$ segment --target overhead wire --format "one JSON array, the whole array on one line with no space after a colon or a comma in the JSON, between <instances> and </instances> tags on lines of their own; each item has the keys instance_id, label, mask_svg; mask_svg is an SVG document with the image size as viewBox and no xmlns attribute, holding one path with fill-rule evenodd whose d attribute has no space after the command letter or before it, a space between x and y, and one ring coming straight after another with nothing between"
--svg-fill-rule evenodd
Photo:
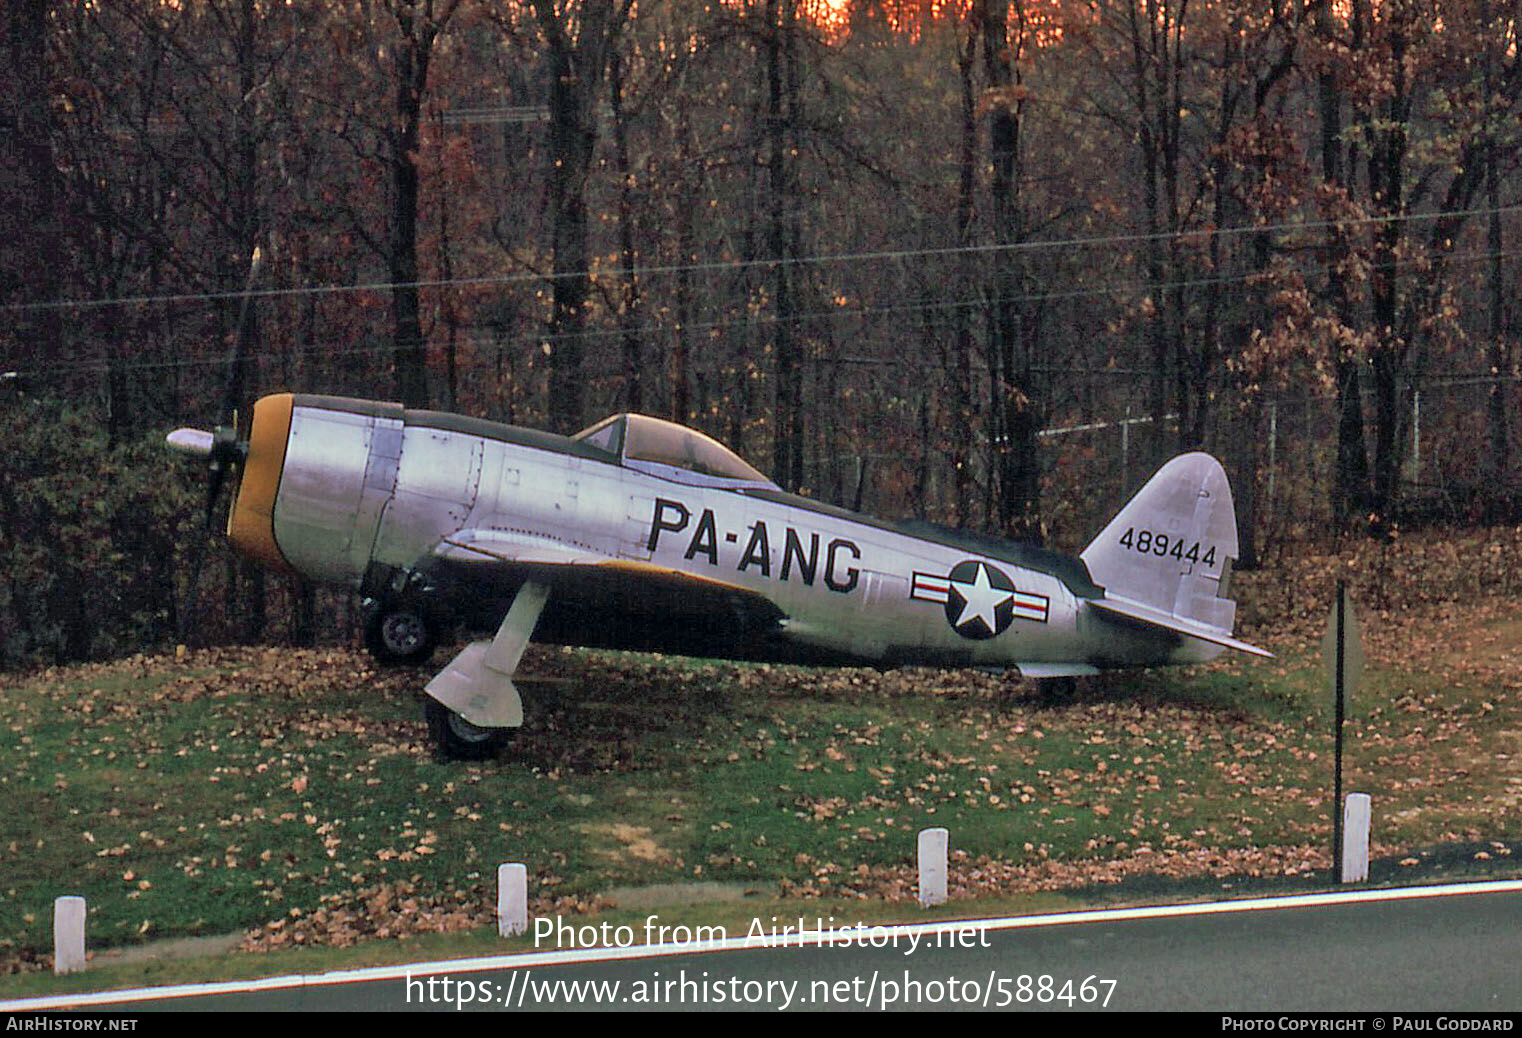
<instances>
[{"instance_id":1,"label":"overhead wire","mask_svg":"<svg viewBox=\"0 0 1522 1038\"><path fill-rule=\"evenodd\" d=\"M1242 284L1268 277L1271 272L1255 272L1182 279L1156 284L1136 278L1079 288L1008 294L982 294L950 299L942 298L866 307L837 307L782 316L771 314L683 324L687 332L704 333L739 327L759 328L878 317L982 309L992 305L1062 301L1158 290L1175 291L1222 285ZM0 379L60 377L106 371L141 372L224 366L226 357L219 354L200 357L109 359L49 363L45 369L21 370L0 373ZM381 344L348 346L325 342L285 350L248 354L251 362L296 362L313 357L331 359L392 354L398 346L393 340ZM573 340L586 341L673 332L676 326L671 321L630 326L610 325L571 333L537 332L515 336L519 342L550 345ZM1479 263L1498 258L1522 257L1522 249L1495 251L1487 250L1454 254L1445 258L1450 264ZM1420 256L1368 267L1374 270L1417 269L1427 261ZM471 346L501 346L500 339L474 331L463 338ZM1333 263L1292 268L1292 272L1306 277L1327 272Z\"/></svg>"},{"instance_id":2,"label":"overhead wire","mask_svg":"<svg viewBox=\"0 0 1522 1038\"><path fill-rule=\"evenodd\" d=\"M1058 239L790 257L708 261L696 263L655 265L628 269L620 267L556 272L521 272L396 282L392 281L112 297L0 304L0 312L19 314L55 310L179 304L375 292L390 292L402 288L427 289L545 283L574 278L615 277L640 277L767 270L782 266L813 266L1027 252L1052 249L1136 245L1160 241L1207 242L1212 236L1225 237L1367 226L1393 223L1522 213L1522 203L1449 212L1390 214L1347 220L1290 221L1229 227Z\"/></svg>"}]
</instances>

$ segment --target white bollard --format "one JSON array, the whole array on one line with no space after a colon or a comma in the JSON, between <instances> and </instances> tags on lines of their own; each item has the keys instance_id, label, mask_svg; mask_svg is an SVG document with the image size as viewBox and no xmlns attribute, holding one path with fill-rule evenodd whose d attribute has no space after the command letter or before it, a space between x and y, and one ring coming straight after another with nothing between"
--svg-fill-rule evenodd
<instances>
[{"instance_id":1,"label":"white bollard","mask_svg":"<svg viewBox=\"0 0 1522 1038\"><path fill-rule=\"evenodd\" d=\"M925 908L945 903L947 899L949 831L943 826L921 830L918 836L919 902Z\"/></svg>"},{"instance_id":2,"label":"white bollard","mask_svg":"<svg viewBox=\"0 0 1522 1038\"><path fill-rule=\"evenodd\" d=\"M86 900L79 896L62 896L55 899L54 910L54 942L55 974L59 975L81 971L86 968L85 934Z\"/></svg>"},{"instance_id":3,"label":"white bollard","mask_svg":"<svg viewBox=\"0 0 1522 1038\"><path fill-rule=\"evenodd\" d=\"M518 863L505 863L498 867L498 902L497 909L499 936L506 937L527 933L528 925L526 865Z\"/></svg>"},{"instance_id":4,"label":"white bollard","mask_svg":"<svg viewBox=\"0 0 1522 1038\"><path fill-rule=\"evenodd\" d=\"M1369 851L1372 807L1370 794L1351 793L1346 796L1343 819L1343 838L1341 883L1367 882L1369 871Z\"/></svg>"}]
</instances>

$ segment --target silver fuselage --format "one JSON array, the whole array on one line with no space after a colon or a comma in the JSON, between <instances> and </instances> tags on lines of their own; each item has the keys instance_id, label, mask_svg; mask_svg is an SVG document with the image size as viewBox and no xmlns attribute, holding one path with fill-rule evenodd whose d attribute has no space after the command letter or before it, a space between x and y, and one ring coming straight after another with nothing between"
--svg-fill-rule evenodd
<instances>
[{"instance_id":1,"label":"silver fuselage","mask_svg":"<svg viewBox=\"0 0 1522 1038\"><path fill-rule=\"evenodd\" d=\"M909 531L786 494L767 484L710 478L672 466L634 466L569 439L451 415L405 410L398 405L333 398L297 396L265 399L289 401L283 458L264 461L266 486L245 487L238 508L268 517L270 538L281 562L309 579L372 591L378 580L399 583L459 551L450 544L477 538L532 558L537 551L588 560L623 560L742 588L772 603L780 615L771 638L781 659L803 648L822 658L885 664L924 663L1001 667L1077 661L1100 668L1197 661L1217 654L1219 647L1115 622L1086 608L1084 600L1104 593L1085 579L1082 563L1048 564L1055 556L1030 552L1037 565L1021 565L1015 550L986 552L946 531ZM255 423L286 421L286 409L272 406ZM264 436L278 442L278 427Z\"/></svg>"}]
</instances>

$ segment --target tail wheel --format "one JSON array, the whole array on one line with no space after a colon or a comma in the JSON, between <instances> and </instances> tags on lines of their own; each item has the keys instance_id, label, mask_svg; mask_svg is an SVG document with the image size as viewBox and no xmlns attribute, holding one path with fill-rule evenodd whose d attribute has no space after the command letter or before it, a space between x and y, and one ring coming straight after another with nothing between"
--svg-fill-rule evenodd
<instances>
[{"instance_id":1,"label":"tail wheel","mask_svg":"<svg viewBox=\"0 0 1522 1038\"><path fill-rule=\"evenodd\" d=\"M420 665L427 662L433 654L437 639L435 628L427 615L417 609L381 607L367 620L365 631L366 646L378 662L387 665Z\"/></svg>"},{"instance_id":2,"label":"tail wheel","mask_svg":"<svg viewBox=\"0 0 1522 1038\"><path fill-rule=\"evenodd\" d=\"M1056 707L1070 705L1077 699L1079 689L1077 677L1064 677L1044 678L1036 681L1040 704L1047 707Z\"/></svg>"},{"instance_id":3,"label":"tail wheel","mask_svg":"<svg viewBox=\"0 0 1522 1038\"><path fill-rule=\"evenodd\" d=\"M508 744L514 730L509 728L486 728L473 725L457 713L431 697L425 696L424 715L435 745L443 758L459 760L484 760L495 756Z\"/></svg>"}]
</instances>

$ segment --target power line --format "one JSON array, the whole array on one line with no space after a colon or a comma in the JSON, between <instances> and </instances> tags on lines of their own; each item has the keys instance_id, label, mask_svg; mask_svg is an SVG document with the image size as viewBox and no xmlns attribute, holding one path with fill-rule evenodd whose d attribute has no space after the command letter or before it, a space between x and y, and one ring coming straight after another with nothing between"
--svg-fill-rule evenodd
<instances>
[{"instance_id":1,"label":"power line","mask_svg":"<svg viewBox=\"0 0 1522 1038\"><path fill-rule=\"evenodd\" d=\"M1269 276L1264 272L1176 280L1155 286L1139 279L1066 290L935 299L868 307L838 307L781 317L772 315L685 324L685 331L701 333L736 328L760 328L834 321L982 309L993 304L1048 302L1117 295L1153 290L1173 291L1244 283ZM96 360L51 364L43 370L0 372L0 379L35 379L110 371L139 372L224 366L225 356L121 361ZM364 346L340 346L327 342L284 351L250 354L250 362L291 362L310 357L338 358L389 355L398 347L394 342ZM524 334L516 338L523 343L548 344L577 340L615 339L632 334L645 336L676 331L669 323L648 323L631 327L611 326L570 333ZM1447 257L1449 263L1476 263L1498 258L1522 257L1522 250L1468 252ZM1369 266L1376 271L1419 268L1426 260L1416 257ZM466 344L496 346L501 342L483 333L470 333L465 338ZM1324 272L1331 263L1296 268L1291 272L1306 276ZM890 364L903 364L902 358L887 358Z\"/></svg>"},{"instance_id":2,"label":"power line","mask_svg":"<svg viewBox=\"0 0 1522 1038\"><path fill-rule=\"evenodd\" d=\"M0 312L21 313L57 310L232 301L247 298L265 299L391 291L407 287L420 289L477 287L552 282L569 278L623 276L652 277L686 273L715 273L791 267L1030 252L1048 249L1133 245L1161 241L1208 241L1211 236L1233 237L1265 233L1319 231L1331 229L1517 213L1522 211L1522 204L1437 213L1393 214L1349 220L1306 221L1232 227L1215 230L1189 230L1038 241L956 246L765 259L717 261L636 267L629 271L618 268L554 273L521 273L394 282L382 282L121 297L6 304L0 306Z\"/></svg>"}]
</instances>

